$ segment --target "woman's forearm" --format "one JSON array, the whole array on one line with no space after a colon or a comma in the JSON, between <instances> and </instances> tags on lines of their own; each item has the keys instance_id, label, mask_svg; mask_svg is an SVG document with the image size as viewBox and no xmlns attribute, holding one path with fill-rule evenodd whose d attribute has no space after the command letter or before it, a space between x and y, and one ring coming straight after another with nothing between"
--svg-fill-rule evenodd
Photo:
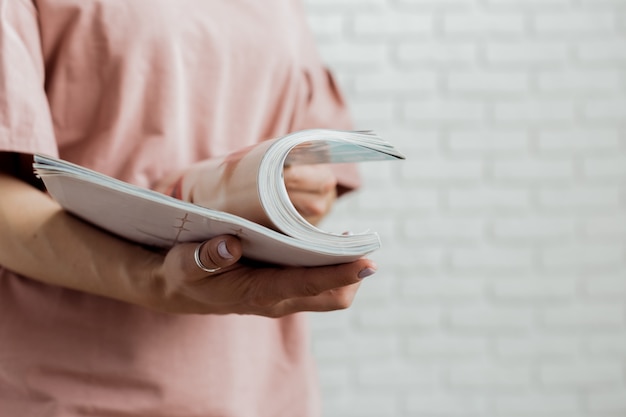
<instances>
[{"instance_id":1,"label":"woman's forearm","mask_svg":"<svg viewBox=\"0 0 626 417\"><path fill-rule=\"evenodd\" d=\"M162 262L161 255L117 238L70 215L44 193L24 182L9 175L0 173L0 264L11 270L39 281L138 304L145 304L152 289L151 271Z\"/></svg>"},{"instance_id":2,"label":"woman's forearm","mask_svg":"<svg viewBox=\"0 0 626 417\"><path fill-rule=\"evenodd\" d=\"M374 262L364 259L345 264L308 268L273 266L256 267L239 261L242 255L241 242L233 235L217 236L202 243L184 243L173 246L164 256L117 238L71 216L45 194L27 183L9 175L0 173L0 265L38 281L111 298L170 313L217 314L252 314L277 317L301 311L327 311L346 308L350 305L362 279L374 273L376 269Z\"/></svg>"}]
</instances>

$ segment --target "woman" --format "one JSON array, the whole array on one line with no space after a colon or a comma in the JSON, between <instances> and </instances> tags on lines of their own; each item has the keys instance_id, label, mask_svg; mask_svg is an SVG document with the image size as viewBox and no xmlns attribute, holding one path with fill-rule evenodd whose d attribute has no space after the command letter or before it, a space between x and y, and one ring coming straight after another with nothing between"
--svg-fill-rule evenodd
<instances>
[{"instance_id":1,"label":"woman","mask_svg":"<svg viewBox=\"0 0 626 417\"><path fill-rule=\"evenodd\" d=\"M252 268L239 262L242 247L234 236L221 236L204 243L178 245L163 255L110 236L66 214L43 191L30 166L34 152L52 154L135 184L177 194L180 199L202 194L202 161L292 131L313 127L348 128L347 111L329 73L321 66L299 2L294 0L218 2L199 0L0 0L0 266L0 415L5 416L315 416L320 412L305 320L300 311L325 311L349 307L361 279L375 272L375 264L365 259L346 265L316 268ZM336 196L356 185L354 173L320 166L289 170L285 180L297 208L313 222L328 212Z\"/></svg>"}]
</instances>

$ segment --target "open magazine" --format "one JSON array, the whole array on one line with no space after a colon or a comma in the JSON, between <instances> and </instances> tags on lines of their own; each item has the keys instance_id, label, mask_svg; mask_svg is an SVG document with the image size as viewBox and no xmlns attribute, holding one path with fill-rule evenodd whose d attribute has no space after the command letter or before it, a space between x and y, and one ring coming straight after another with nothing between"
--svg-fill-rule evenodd
<instances>
[{"instance_id":1,"label":"open magazine","mask_svg":"<svg viewBox=\"0 0 626 417\"><path fill-rule=\"evenodd\" d=\"M348 235L326 232L308 223L297 211L290 200L283 179L284 166L300 164L335 163L405 159L391 144L371 132L357 132L317 129L297 132L277 139L262 142L252 147L206 162L215 173L212 182L207 182L208 193L216 197L211 209L190 203L147 189L130 184L62 160L38 154L33 165L36 173L43 181L49 193L66 210L88 222L119 236L144 245L165 248L184 242L199 242L221 234L234 234L242 240L244 256L251 259L276 264L303 266L319 266L353 261L378 249L381 241L375 232L366 232ZM256 218L248 213L264 213L265 218Z\"/></svg>"}]
</instances>

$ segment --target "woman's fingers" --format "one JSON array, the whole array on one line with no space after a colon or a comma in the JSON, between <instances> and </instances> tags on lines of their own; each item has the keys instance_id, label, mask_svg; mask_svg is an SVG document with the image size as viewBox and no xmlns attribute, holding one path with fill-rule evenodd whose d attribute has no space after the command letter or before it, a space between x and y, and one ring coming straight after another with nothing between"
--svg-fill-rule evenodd
<instances>
[{"instance_id":1,"label":"woman's fingers","mask_svg":"<svg viewBox=\"0 0 626 417\"><path fill-rule=\"evenodd\" d=\"M172 312L177 312L254 314L272 317L276 317L301 311L328 311L347 308L351 303L361 281L376 272L376 266L371 260L363 259L344 264L318 267L299 267L251 266L239 262L242 255L241 243L235 236L226 235L214 238L202 243L178 244L167 254L163 268L165 284L165 299L157 303L157 308Z\"/></svg>"},{"instance_id":2,"label":"woman's fingers","mask_svg":"<svg viewBox=\"0 0 626 417\"><path fill-rule=\"evenodd\" d=\"M288 191L298 191L316 194L325 194L335 189L337 185L337 180L333 171L328 165L318 164L316 165L295 165L286 168L284 172L284 179L285 185Z\"/></svg>"},{"instance_id":3,"label":"woman's fingers","mask_svg":"<svg viewBox=\"0 0 626 417\"><path fill-rule=\"evenodd\" d=\"M224 235L216 237L204 242L198 243L187 243L178 245L172 249L173 255L179 257L180 276L184 276L184 281L189 282L193 282L221 272L225 269L237 263L242 255L242 250L240 241L235 237L231 235Z\"/></svg>"},{"instance_id":4,"label":"woman's fingers","mask_svg":"<svg viewBox=\"0 0 626 417\"><path fill-rule=\"evenodd\" d=\"M359 282L347 286L326 291L316 296L296 298L292 298L284 300L275 305L272 312L273 316L278 317L303 311L318 312L325 312L345 309L350 307L355 297L361 283Z\"/></svg>"},{"instance_id":5,"label":"woman's fingers","mask_svg":"<svg viewBox=\"0 0 626 417\"><path fill-rule=\"evenodd\" d=\"M330 168L326 165L298 165L290 167L285 170L285 185L291 201L300 214L313 224L318 223L330 210L337 196L337 182L334 174Z\"/></svg>"},{"instance_id":6,"label":"woman's fingers","mask_svg":"<svg viewBox=\"0 0 626 417\"><path fill-rule=\"evenodd\" d=\"M346 287L353 287L355 293L360 281L376 272L376 266L371 260L361 259L354 262L339 265L309 268L276 268L258 269L249 273L247 282L242 283L245 287L245 298L253 313L273 316L287 314L299 311L326 311L346 308L351 303L352 295L343 292ZM230 272L237 275L240 271L234 270ZM345 295L350 295L349 302Z\"/></svg>"},{"instance_id":7,"label":"woman's fingers","mask_svg":"<svg viewBox=\"0 0 626 417\"><path fill-rule=\"evenodd\" d=\"M321 219L330 212L336 199L336 193L334 192L325 195L308 193L306 192L295 192L291 191L289 195L291 202L301 215L312 223Z\"/></svg>"}]
</instances>

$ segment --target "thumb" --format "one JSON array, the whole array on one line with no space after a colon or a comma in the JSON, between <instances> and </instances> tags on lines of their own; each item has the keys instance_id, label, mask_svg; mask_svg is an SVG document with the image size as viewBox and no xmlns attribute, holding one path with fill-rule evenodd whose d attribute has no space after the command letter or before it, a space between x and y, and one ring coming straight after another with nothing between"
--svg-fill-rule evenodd
<instances>
[{"instance_id":1,"label":"thumb","mask_svg":"<svg viewBox=\"0 0 626 417\"><path fill-rule=\"evenodd\" d=\"M236 237L229 235L222 235L200 243L191 243L178 245L179 254L181 257L181 264L186 280L193 281L204 278L211 275L219 273L221 269L226 268L238 262L242 255L242 250L240 241Z\"/></svg>"}]
</instances>

